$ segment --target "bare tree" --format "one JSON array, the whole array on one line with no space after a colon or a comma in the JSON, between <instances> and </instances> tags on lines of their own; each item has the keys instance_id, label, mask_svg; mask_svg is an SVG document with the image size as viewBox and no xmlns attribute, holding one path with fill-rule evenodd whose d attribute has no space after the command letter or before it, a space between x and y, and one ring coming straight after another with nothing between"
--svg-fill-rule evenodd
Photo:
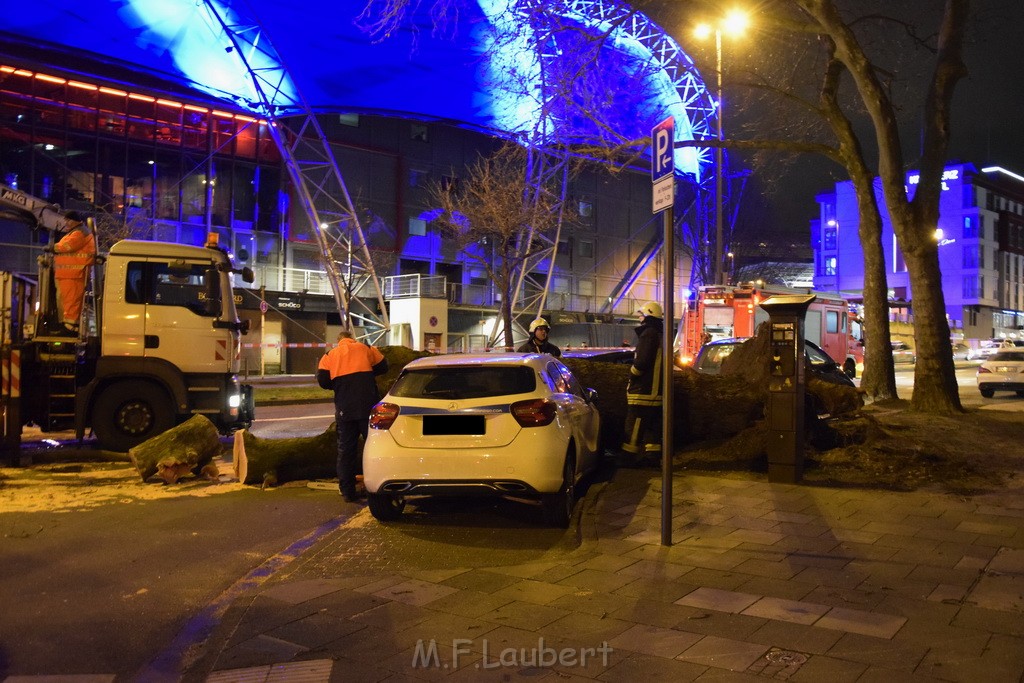
<instances>
[{"instance_id":1,"label":"bare tree","mask_svg":"<svg viewBox=\"0 0 1024 683\"><path fill-rule=\"evenodd\" d=\"M532 256L531 247L524 248L518 243L523 234L552 232L559 220L572 221L571 207L558 208L561 201L560 187L548 192L532 192L525 170L528 152L514 143L506 143L490 157L481 156L469 167L464 176L455 181L435 180L428 183L428 195L440 212L434 220L444 236L452 240L468 259L478 264L486 271L500 298L500 313L504 326L504 346L513 348L512 305L515 299L516 276L523 263Z\"/></svg>"}]
</instances>

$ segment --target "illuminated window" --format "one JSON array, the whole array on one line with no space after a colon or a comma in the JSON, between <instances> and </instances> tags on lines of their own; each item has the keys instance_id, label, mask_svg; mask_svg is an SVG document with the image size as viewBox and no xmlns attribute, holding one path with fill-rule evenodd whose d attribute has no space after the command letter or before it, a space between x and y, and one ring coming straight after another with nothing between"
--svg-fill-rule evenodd
<instances>
[{"instance_id":1,"label":"illuminated window","mask_svg":"<svg viewBox=\"0 0 1024 683\"><path fill-rule=\"evenodd\" d=\"M358 127L360 121L359 114L339 114L339 124L352 127Z\"/></svg>"},{"instance_id":2,"label":"illuminated window","mask_svg":"<svg viewBox=\"0 0 1024 683\"><path fill-rule=\"evenodd\" d=\"M826 250L835 250L837 243L837 229L834 227L826 227L823 232L822 248Z\"/></svg>"},{"instance_id":3,"label":"illuminated window","mask_svg":"<svg viewBox=\"0 0 1024 683\"><path fill-rule=\"evenodd\" d=\"M591 202L587 201L580 201L578 208L580 217L591 217L593 210L593 206Z\"/></svg>"},{"instance_id":4,"label":"illuminated window","mask_svg":"<svg viewBox=\"0 0 1024 683\"><path fill-rule=\"evenodd\" d=\"M836 264L837 260L835 256L827 257L822 260L822 275L832 276L836 275Z\"/></svg>"}]
</instances>

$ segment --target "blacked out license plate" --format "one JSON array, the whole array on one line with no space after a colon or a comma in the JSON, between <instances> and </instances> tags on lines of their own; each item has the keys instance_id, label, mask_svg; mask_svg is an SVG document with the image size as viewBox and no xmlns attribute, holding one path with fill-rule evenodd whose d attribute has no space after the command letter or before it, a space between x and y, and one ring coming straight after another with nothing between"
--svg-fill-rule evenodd
<instances>
[{"instance_id":1,"label":"blacked out license plate","mask_svg":"<svg viewBox=\"0 0 1024 683\"><path fill-rule=\"evenodd\" d=\"M425 415L423 419L423 434L428 436L443 435L485 435L486 427L485 415Z\"/></svg>"}]
</instances>

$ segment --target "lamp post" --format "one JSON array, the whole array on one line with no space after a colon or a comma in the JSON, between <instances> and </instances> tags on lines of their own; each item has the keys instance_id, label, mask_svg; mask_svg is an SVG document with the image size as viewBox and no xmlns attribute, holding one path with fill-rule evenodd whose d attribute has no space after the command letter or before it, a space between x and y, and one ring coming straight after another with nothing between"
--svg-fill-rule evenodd
<instances>
[{"instance_id":1,"label":"lamp post","mask_svg":"<svg viewBox=\"0 0 1024 683\"><path fill-rule=\"evenodd\" d=\"M723 100L722 39L723 30L731 35L739 35L745 30L747 23L747 15L739 10L732 10L713 26L703 22L696 26L695 33L698 39L705 39L713 31L715 36L716 70L717 77L716 98L718 105L718 113L716 123L715 170L716 175L715 192L715 229L716 233L715 244L715 261L714 278L715 284L724 284L723 263L723 245L724 237L723 214L723 177L725 173L723 147L724 136L723 129Z\"/></svg>"}]
</instances>

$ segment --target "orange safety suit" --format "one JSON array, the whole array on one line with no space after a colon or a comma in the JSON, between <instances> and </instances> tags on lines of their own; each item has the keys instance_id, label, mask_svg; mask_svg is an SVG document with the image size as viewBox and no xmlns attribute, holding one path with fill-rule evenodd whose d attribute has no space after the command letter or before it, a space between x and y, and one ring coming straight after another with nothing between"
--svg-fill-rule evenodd
<instances>
[{"instance_id":1,"label":"orange safety suit","mask_svg":"<svg viewBox=\"0 0 1024 683\"><path fill-rule=\"evenodd\" d=\"M62 311L62 321L67 326L77 326L82 312L86 284L88 277L88 268L94 264L96 251L94 235L86 232L84 224L78 224L55 244L54 273L59 301Z\"/></svg>"}]
</instances>

